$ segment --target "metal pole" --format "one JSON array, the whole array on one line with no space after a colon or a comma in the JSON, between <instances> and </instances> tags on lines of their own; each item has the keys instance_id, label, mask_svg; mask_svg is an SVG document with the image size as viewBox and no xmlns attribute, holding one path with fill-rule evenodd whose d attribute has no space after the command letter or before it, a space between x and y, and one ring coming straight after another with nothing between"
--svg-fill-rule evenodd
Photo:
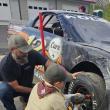
<instances>
[{"instance_id":1,"label":"metal pole","mask_svg":"<svg viewBox=\"0 0 110 110\"><path fill-rule=\"evenodd\" d=\"M22 20L21 8L20 4L20 0L18 0L19 11L20 15L20 20Z\"/></svg>"},{"instance_id":2,"label":"metal pole","mask_svg":"<svg viewBox=\"0 0 110 110\"><path fill-rule=\"evenodd\" d=\"M57 11L57 0L55 0L56 9Z\"/></svg>"},{"instance_id":3,"label":"metal pole","mask_svg":"<svg viewBox=\"0 0 110 110\"><path fill-rule=\"evenodd\" d=\"M43 17L41 12L39 13L40 25L40 33L42 45L42 53L44 57L45 55L45 45L44 38L43 25Z\"/></svg>"}]
</instances>

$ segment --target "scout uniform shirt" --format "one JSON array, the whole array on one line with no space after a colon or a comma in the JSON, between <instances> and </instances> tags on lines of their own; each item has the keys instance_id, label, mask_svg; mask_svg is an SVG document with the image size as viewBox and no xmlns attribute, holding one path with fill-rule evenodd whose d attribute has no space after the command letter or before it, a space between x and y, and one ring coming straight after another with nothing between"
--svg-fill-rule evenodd
<instances>
[{"instance_id":1,"label":"scout uniform shirt","mask_svg":"<svg viewBox=\"0 0 110 110\"><path fill-rule=\"evenodd\" d=\"M54 90L52 91L50 87L50 91L51 91L53 92L46 92L46 89L44 88L42 89L41 88L43 87L39 87L39 83L42 83L40 82L37 84L36 84L32 90L32 92L31 92L27 106L25 109L26 110L67 110L65 104L65 99L62 94L58 91L55 90L54 92ZM39 94L38 89L40 89L42 90L40 91L40 96L42 97L39 97Z\"/></svg>"}]
</instances>

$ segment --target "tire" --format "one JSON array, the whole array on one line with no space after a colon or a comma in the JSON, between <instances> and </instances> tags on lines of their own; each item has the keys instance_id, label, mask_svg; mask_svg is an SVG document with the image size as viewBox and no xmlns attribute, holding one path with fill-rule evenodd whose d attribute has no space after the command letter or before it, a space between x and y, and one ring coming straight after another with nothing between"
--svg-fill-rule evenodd
<instances>
[{"instance_id":1,"label":"tire","mask_svg":"<svg viewBox=\"0 0 110 110\"><path fill-rule=\"evenodd\" d=\"M104 107L103 103L104 105L105 95L106 97L105 93L106 95L105 90L106 90L105 88L105 84L103 78L98 75L93 73L87 72L81 72L77 77L76 79L71 82L70 83L68 90L68 94L71 94L79 92L79 93L86 94L91 94L92 97L90 101L86 102L86 100L83 105L82 103L82 107L83 109L81 110L104 110L103 106Z\"/></svg>"}]
</instances>

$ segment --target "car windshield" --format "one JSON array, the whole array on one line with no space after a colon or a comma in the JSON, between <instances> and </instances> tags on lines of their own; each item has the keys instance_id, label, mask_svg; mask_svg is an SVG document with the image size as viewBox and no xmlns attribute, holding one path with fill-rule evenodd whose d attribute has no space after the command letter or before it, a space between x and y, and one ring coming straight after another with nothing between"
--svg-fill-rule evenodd
<instances>
[{"instance_id":1,"label":"car windshield","mask_svg":"<svg viewBox=\"0 0 110 110\"><path fill-rule=\"evenodd\" d=\"M79 15L73 15L75 14L71 15L67 15L67 13L65 16L68 20L74 27L79 34L82 39L87 42L93 42L91 41L102 42L106 42L110 41L110 23L107 21L103 20L103 19L91 16Z\"/></svg>"}]
</instances>

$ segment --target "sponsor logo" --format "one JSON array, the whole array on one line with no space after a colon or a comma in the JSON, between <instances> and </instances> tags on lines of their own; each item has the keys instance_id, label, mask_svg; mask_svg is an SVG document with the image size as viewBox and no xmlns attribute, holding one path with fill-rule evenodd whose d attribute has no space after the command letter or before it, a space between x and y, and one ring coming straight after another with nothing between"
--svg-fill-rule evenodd
<instances>
[{"instance_id":1,"label":"sponsor logo","mask_svg":"<svg viewBox=\"0 0 110 110\"><path fill-rule=\"evenodd\" d=\"M50 59L54 61L56 61L59 57L60 55L61 57L62 47L62 39L58 37L51 40L53 41L50 42L48 51Z\"/></svg>"}]
</instances>

